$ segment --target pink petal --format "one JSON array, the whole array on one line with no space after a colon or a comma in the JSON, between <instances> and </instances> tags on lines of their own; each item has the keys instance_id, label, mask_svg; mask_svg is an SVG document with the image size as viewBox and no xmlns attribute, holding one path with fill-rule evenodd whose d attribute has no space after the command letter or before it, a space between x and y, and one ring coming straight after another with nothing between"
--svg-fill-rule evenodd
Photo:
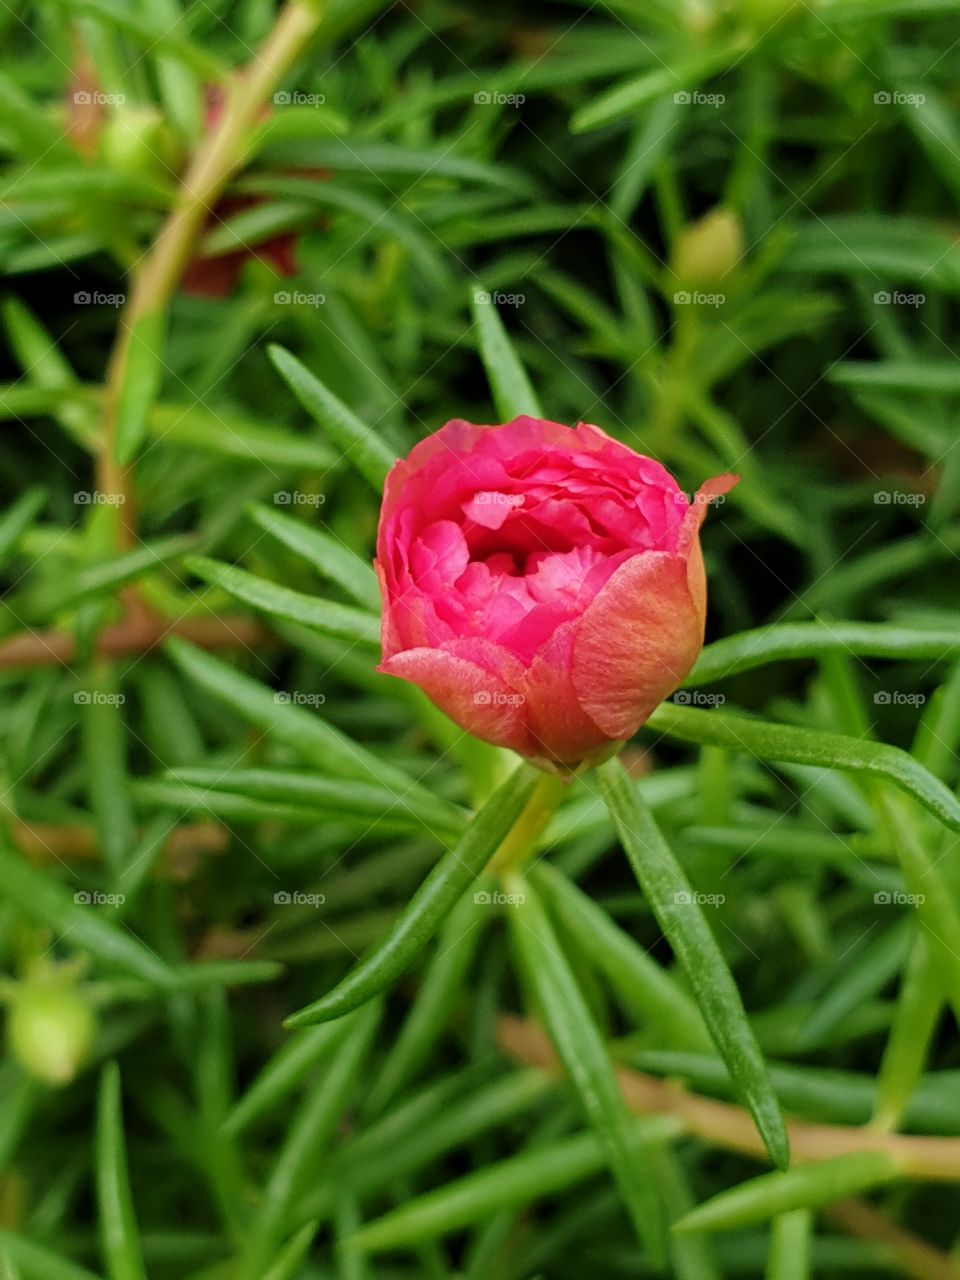
<instances>
[{"instance_id":1,"label":"pink petal","mask_svg":"<svg viewBox=\"0 0 960 1280\"><path fill-rule=\"evenodd\" d=\"M703 641L703 618L690 593L686 558L661 552L642 552L623 564L602 589L580 619L573 650L573 682L583 710L612 740L630 737L658 705L687 675L698 655Z\"/></svg>"},{"instance_id":2,"label":"pink petal","mask_svg":"<svg viewBox=\"0 0 960 1280\"><path fill-rule=\"evenodd\" d=\"M381 663L378 671L407 680L419 686L435 705L465 730L486 741L515 750L524 755L531 754L523 706L524 696L503 678L469 660L442 649L416 647L397 654Z\"/></svg>"}]
</instances>

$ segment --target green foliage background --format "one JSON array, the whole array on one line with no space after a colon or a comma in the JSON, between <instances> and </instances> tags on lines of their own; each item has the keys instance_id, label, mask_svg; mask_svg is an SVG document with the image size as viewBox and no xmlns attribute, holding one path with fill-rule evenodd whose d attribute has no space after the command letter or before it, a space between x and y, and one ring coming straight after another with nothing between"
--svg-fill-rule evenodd
<instances>
[{"instance_id":1,"label":"green foliage background","mask_svg":"<svg viewBox=\"0 0 960 1280\"><path fill-rule=\"evenodd\" d=\"M0 10L0 268L3 272L0 672L0 962L8 1031L0 1075L0 1276L5 1280L473 1280L636 1276L956 1276L960 1131L956 1021L960 1003L958 499L956 296L960 289L960 5L954 0L616 0L600 5L240 0L39 0ZM458 731L405 684L376 675L378 598L370 564L382 478L391 460L453 416L494 423L522 411L595 424L670 466L686 490L727 469L743 480L704 528L711 601L707 648L683 689L657 712L623 757L561 790ZM199 296L179 283L196 258L236 264L223 297ZM295 275L276 275L277 235L294 245ZM512 848L477 880L517 816Z\"/></svg>"}]
</instances>

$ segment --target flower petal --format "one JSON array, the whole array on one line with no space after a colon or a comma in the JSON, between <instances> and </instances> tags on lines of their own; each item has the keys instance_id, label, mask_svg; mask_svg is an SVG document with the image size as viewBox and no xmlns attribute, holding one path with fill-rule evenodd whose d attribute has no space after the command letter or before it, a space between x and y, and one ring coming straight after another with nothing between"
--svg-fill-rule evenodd
<instances>
[{"instance_id":1,"label":"flower petal","mask_svg":"<svg viewBox=\"0 0 960 1280\"><path fill-rule=\"evenodd\" d=\"M659 552L643 552L624 563L598 594L579 622L573 648L573 681L580 704L588 716L613 740L631 736L662 700L680 684L693 665L703 643L703 617L691 594L685 557Z\"/></svg>"}]
</instances>

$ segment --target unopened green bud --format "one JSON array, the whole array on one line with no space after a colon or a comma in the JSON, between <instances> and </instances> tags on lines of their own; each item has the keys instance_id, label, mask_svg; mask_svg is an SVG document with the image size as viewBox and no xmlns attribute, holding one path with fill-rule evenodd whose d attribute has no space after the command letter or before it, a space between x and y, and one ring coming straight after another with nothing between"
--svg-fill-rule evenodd
<instances>
[{"instance_id":1,"label":"unopened green bud","mask_svg":"<svg viewBox=\"0 0 960 1280\"><path fill-rule=\"evenodd\" d=\"M178 165L178 148L172 132L160 113L153 109L120 107L112 113L104 125L99 141L101 159L112 168L129 175L161 178L169 178Z\"/></svg>"},{"instance_id":2,"label":"unopened green bud","mask_svg":"<svg viewBox=\"0 0 960 1280\"><path fill-rule=\"evenodd\" d=\"M8 1031L13 1056L29 1074L51 1085L64 1086L72 1080L89 1055L95 1028L94 1016L91 1008L72 984L63 980L44 979L37 981L28 981L18 988L9 1014Z\"/></svg>"},{"instance_id":3,"label":"unopened green bud","mask_svg":"<svg viewBox=\"0 0 960 1280\"><path fill-rule=\"evenodd\" d=\"M708 287L719 283L736 267L744 253L743 231L739 219L729 209L717 208L686 228L678 237L673 247L671 268L678 281L684 285Z\"/></svg>"}]
</instances>

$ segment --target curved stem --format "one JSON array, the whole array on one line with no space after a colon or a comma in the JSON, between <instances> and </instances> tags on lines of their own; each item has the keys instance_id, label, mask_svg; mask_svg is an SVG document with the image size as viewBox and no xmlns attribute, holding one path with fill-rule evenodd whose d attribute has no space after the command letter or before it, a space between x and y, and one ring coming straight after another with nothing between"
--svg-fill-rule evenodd
<instances>
[{"instance_id":1,"label":"curved stem","mask_svg":"<svg viewBox=\"0 0 960 1280\"><path fill-rule=\"evenodd\" d=\"M960 1138L890 1134L863 1127L808 1123L796 1120L787 1122L791 1151L796 1161L815 1161L862 1151L882 1151L894 1156L904 1177L927 1181L960 1181ZM748 1112L739 1106L694 1094L674 1083L620 1066L616 1073L629 1108L639 1114L671 1114L682 1120L686 1133L713 1145L765 1160L767 1152ZM501 1049L514 1060L555 1072L561 1069L548 1037L532 1022L506 1015L499 1018L497 1037Z\"/></svg>"},{"instance_id":2,"label":"curved stem","mask_svg":"<svg viewBox=\"0 0 960 1280\"><path fill-rule=\"evenodd\" d=\"M133 343L140 340L136 330L142 319L164 311L191 257L209 215L232 176L245 162L251 134L268 96L312 38L323 19L320 5L300 1L286 5L261 49L243 73L233 77L221 117L201 143L183 179L178 198L156 240L140 262L109 364L97 482L100 491L123 495L125 501L119 504L121 546L135 541L135 515L130 492L130 468L121 466L116 457L117 413L120 395L128 374Z\"/></svg>"}]
</instances>

